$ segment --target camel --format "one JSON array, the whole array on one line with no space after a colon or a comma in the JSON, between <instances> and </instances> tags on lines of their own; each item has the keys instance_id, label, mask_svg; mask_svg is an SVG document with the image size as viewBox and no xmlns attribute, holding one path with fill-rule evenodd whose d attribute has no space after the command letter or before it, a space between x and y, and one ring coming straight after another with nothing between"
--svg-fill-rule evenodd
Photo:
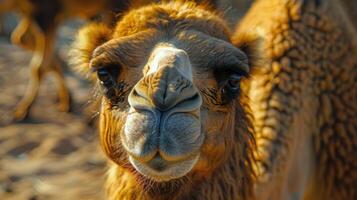
<instances>
[{"instance_id":1,"label":"camel","mask_svg":"<svg viewBox=\"0 0 357 200\"><path fill-rule=\"evenodd\" d=\"M259 35L263 40L262 55L266 60L265 64L256 68L252 75L252 79L242 88L250 100L257 147L255 154L257 160L255 189L257 199L268 199L345 200L357 199L356 185L357 179L356 169L357 129L357 57L357 34L341 2L335 0L321 1L273 0L261 0L254 3L252 7L238 26L235 34L237 46L246 32Z\"/></svg>"},{"instance_id":2,"label":"camel","mask_svg":"<svg viewBox=\"0 0 357 200\"><path fill-rule=\"evenodd\" d=\"M349 20L340 14L339 3L331 0L330 4L311 1L277 0L261 0L256 2L240 24L233 36L224 21L216 14L205 7L188 2L183 3L177 2L154 4L128 12L113 28L100 24L91 24L81 29L75 41L71 59L76 68L96 83L95 89L101 102L99 128L101 146L110 161L106 187L109 199L328 199L355 199L356 193L353 187L356 181L353 152L356 147L356 80L355 37L345 24Z\"/></svg>"},{"instance_id":3,"label":"camel","mask_svg":"<svg viewBox=\"0 0 357 200\"><path fill-rule=\"evenodd\" d=\"M250 121L249 107L245 94L240 92L240 81L249 78L250 69L260 61L252 50L259 42L255 40L240 43L244 48L232 45L231 33L224 21L217 13L200 4L185 2L165 2L131 10L119 20L114 28L96 23L85 26L78 33L71 52L71 63L81 72L95 82L95 90L100 101L99 128L101 147L111 162L106 185L108 199L210 199L214 200L225 199L249 199L253 196L254 164L253 151L255 142Z\"/></svg>"},{"instance_id":4,"label":"camel","mask_svg":"<svg viewBox=\"0 0 357 200\"><path fill-rule=\"evenodd\" d=\"M21 18L19 23L11 35L12 42L26 49L31 51L33 55L29 65L30 71L29 84L23 97L16 107L14 114L14 120L19 121L27 117L30 108L36 98L41 81L46 73L52 72L58 82L59 110L65 112L70 111L70 94L65 82L63 74L62 63L56 55L54 48L54 43L58 27L66 20L77 17L88 20L102 13L104 22L111 23L112 18L115 18L114 11L119 19L121 13L125 12L131 6L135 6L151 2L150 0L138 0L131 2L127 1L105 0L56 0L52 1L44 0L2 0L0 3L0 13L6 11L14 11L20 14Z\"/></svg>"}]
</instances>

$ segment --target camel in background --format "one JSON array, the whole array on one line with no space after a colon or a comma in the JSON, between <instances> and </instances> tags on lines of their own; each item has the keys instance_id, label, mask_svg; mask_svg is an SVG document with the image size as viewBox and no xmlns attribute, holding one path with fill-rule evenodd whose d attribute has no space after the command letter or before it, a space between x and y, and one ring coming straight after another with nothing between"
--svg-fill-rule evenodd
<instances>
[{"instance_id":1,"label":"camel in background","mask_svg":"<svg viewBox=\"0 0 357 200\"><path fill-rule=\"evenodd\" d=\"M57 81L59 101L59 110L65 112L70 110L70 94L65 82L64 78L62 65L54 49L54 45L58 28L66 20L77 17L84 19L91 19L101 14L105 21L110 24L113 19L120 16L119 14L124 12L130 8L137 5L152 2L149 0L136 0L132 2L128 0L121 1L113 0L25 0L0 0L0 12L10 11L14 11L20 14L20 21L10 37L13 43L31 51L33 55L29 65L30 70L29 83L24 96L18 104L14 113L14 120L18 121L23 119L28 115L29 110L35 99L38 93L39 87L44 76L49 72L53 73Z\"/></svg>"}]
</instances>

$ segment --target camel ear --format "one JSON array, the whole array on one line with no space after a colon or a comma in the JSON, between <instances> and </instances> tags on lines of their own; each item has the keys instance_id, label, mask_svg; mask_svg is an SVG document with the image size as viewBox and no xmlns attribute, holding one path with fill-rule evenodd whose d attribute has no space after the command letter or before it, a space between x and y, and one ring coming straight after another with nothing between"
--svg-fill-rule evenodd
<instances>
[{"instance_id":1,"label":"camel ear","mask_svg":"<svg viewBox=\"0 0 357 200\"><path fill-rule=\"evenodd\" d=\"M87 25L80 29L74 41L69 55L70 59L70 63L78 73L86 76L89 80L95 80L95 76L91 72L89 64L93 53L96 48L111 39L112 34L112 30L104 24L97 23L93 23Z\"/></svg>"},{"instance_id":2,"label":"camel ear","mask_svg":"<svg viewBox=\"0 0 357 200\"><path fill-rule=\"evenodd\" d=\"M264 63L263 54L263 39L259 35L252 33L237 33L233 39L233 44L247 55L250 68L255 68L260 66Z\"/></svg>"}]
</instances>

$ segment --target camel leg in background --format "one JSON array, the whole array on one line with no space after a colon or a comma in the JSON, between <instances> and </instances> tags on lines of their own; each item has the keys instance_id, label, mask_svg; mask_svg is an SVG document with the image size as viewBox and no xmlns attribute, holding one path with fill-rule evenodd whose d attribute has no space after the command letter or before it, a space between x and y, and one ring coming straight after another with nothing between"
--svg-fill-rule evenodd
<instances>
[{"instance_id":1,"label":"camel leg in background","mask_svg":"<svg viewBox=\"0 0 357 200\"><path fill-rule=\"evenodd\" d=\"M57 56L54 56L50 68L51 72L53 72L57 82L57 90L59 101L58 109L63 112L67 112L70 111L71 103L71 98L70 93L67 86L64 78L63 69L60 61L58 57L57 59Z\"/></svg>"},{"instance_id":2,"label":"camel leg in background","mask_svg":"<svg viewBox=\"0 0 357 200\"><path fill-rule=\"evenodd\" d=\"M29 67L30 69L29 83L24 96L18 104L15 111L14 115L14 119L18 121L24 119L28 114L28 112L36 97L38 93L39 87L44 74L52 61L54 52L53 47L54 43L55 31L51 31L43 32L37 24L31 23L31 20L24 18L14 32L12 37L13 41L28 48L33 49L33 55L31 59ZM34 36L34 46L24 43L21 39L30 29Z\"/></svg>"},{"instance_id":3,"label":"camel leg in background","mask_svg":"<svg viewBox=\"0 0 357 200\"><path fill-rule=\"evenodd\" d=\"M21 20L14 30L11 35L11 42L21 47L31 51L35 51L35 45L36 40L35 35L31 29L32 22L30 18L25 17L21 19Z\"/></svg>"}]
</instances>

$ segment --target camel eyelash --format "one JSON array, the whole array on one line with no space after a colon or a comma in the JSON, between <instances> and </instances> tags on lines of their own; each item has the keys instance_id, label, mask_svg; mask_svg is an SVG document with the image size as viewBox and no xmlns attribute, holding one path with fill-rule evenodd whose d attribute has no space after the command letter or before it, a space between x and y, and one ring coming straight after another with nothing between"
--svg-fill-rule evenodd
<instances>
[{"instance_id":1,"label":"camel eyelash","mask_svg":"<svg viewBox=\"0 0 357 200\"><path fill-rule=\"evenodd\" d=\"M216 105L221 105L221 104L218 97L218 90L214 88L204 88L200 89L200 91L203 97L206 101L209 101L206 103Z\"/></svg>"},{"instance_id":2,"label":"camel eyelash","mask_svg":"<svg viewBox=\"0 0 357 200\"><path fill-rule=\"evenodd\" d=\"M233 90L224 86L222 87L217 89L215 88L204 88L200 89L200 91L203 97L206 101L206 103L211 104L217 106L223 106L228 104L239 95L240 88Z\"/></svg>"},{"instance_id":3,"label":"camel eyelash","mask_svg":"<svg viewBox=\"0 0 357 200\"><path fill-rule=\"evenodd\" d=\"M113 106L117 106L125 101L125 97L128 93L129 95L130 88L126 87L129 86L123 81L121 81L109 87L102 86L101 89L102 92L108 100L110 100L111 105Z\"/></svg>"},{"instance_id":4,"label":"camel eyelash","mask_svg":"<svg viewBox=\"0 0 357 200\"><path fill-rule=\"evenodd\" d=\"M114 67L104 67L97 69L97 76L101 87L100 87L102 92L110 101L112 105L116 105L125 101L124 97L127 92L128 94L128 89L125 89L127 85L124 81L117 81L117 77L119 76L119 72L120 72L119 68L114 66Z\"/></svg>"}]
</instances>

